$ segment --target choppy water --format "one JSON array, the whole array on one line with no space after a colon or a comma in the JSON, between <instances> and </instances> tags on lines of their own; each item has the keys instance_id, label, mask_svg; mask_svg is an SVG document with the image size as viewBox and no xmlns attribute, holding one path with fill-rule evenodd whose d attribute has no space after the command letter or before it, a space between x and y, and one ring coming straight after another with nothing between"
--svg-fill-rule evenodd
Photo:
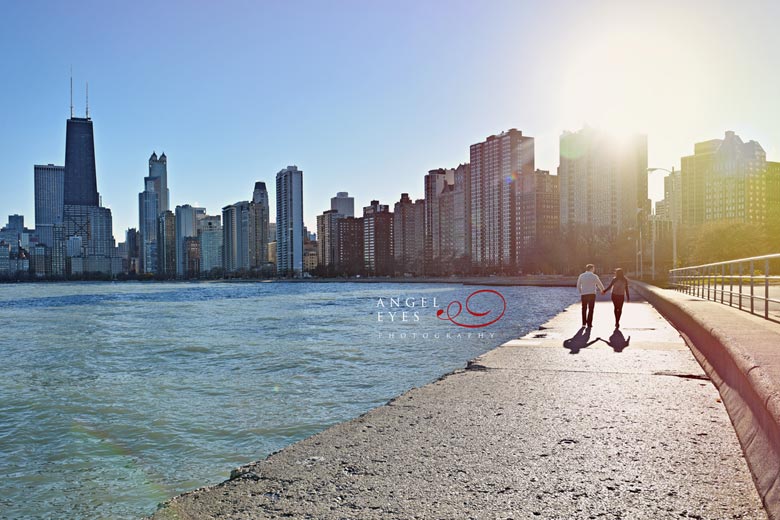
<instances>
[{"instance_id":1,"label":"choppy water","mask_svg":"<svg viewBox=\"0 0 780 520\"><path fill-rule=\"evenodd\" d=\"M505 317L489 327L468 330L437 318L432 298L443 308L452 300L462 300L478 288L437 284L276 283L132 284L81 283L0 285L0 518L136 518L153 512L157 504L173 495L227 478L232 467L257 459L341 421L354 417L415 386L423 385L507 340L527 333L575 300L574 289L525 287L499 288L508 303ZM378 306L380 297L389 306L389 297L416 298L418 307L408 310L407 323L378 321L377 312L395 310ZM497 312L495 300L478 300L473 301ZM420 298L425 296L429 307L419 308Z\"/></svg>"}]
</instances>

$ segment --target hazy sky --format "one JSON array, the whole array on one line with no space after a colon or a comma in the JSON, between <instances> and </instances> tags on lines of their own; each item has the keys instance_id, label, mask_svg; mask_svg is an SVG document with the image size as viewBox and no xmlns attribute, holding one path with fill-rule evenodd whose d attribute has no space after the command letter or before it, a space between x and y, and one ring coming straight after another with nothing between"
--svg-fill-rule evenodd
<instances>
[{"instance_id":1,"label":"hazy sky","mask_svg":"<svg viewBox=\"0 0 780 520\"><path fill-rule=\"evenodd\" d=\"M84 82L90 81L90 115L94 120L99 189L105 206L112 208L116 240L123 241L125 228L138 226L138 200L151 151L168 154L171 203L204 205L210 214L219 214L223 205L250 198L255 180L267 182L274 200L275 173L291 163L304 170L305 221L311 230L336 191L350 191L358 212L374 198L391 205L406 191L414 198L423 196L423 175L430 169L468 161L469 145L513 126L536 138L536 167L556 172L559 134L586 124L612 131L638 130L648 134L650 166L679 167L680 156L692 153L694 142L723 136L725 129L761 142L770 160L780 160L780 30L780 2L484 1L304 2L224 1L138 2L20 1L0 0L0 63L4 121L0 128L0 220L13 213L24 214L29 228L34 226L33 164L64 163L65 121L69 115L69 68L73 65L75 113L84 114Z\"/></svg>"}]
</instances>

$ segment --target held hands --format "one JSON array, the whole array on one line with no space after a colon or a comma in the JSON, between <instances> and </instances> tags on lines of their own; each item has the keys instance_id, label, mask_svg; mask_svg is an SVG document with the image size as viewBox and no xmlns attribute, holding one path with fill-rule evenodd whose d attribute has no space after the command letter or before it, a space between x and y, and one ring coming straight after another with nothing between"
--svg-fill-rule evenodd
<instances>
[{"instance_id":1,"label":"held hands","mask_svg":"<svg viewBox=\"0 0 780 520\"><path fill-rule=\"evenodd\" d=\"M602 290L601 293L602 295L606 294L607 291L606 290Z\"/></svg>"}]
</instances>

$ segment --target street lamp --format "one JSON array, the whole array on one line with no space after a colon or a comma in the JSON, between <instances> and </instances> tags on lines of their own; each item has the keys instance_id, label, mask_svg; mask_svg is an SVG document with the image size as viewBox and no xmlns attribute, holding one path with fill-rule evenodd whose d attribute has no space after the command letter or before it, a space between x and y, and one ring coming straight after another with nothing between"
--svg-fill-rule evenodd
<instances>
[{"instance_id":1,"label":"street lamp","mask_svg":"<svg viewBox=\"0 0 780 520\"><path fill-rule=\"evenodd\" d=\"M672 201L668 202L674 202L673 207L670 208L672 223L672 237L673 259L673 268L676 268L678 263L677 252L677 199L680 195L679 192L676 192ZM670 170L663 168L648 168L647 170L648 174L658 171L665 172L673 175L676 173L674 167ZM653 221L653 277L655 277L655 218Z\"/></svg>"},{"instance_id":2,"label":"street lamp","mask_svg":"<svg viewBox=\"0 0 780 520\"><path fill-rule=\"evenodd\" d=\"M639 279L643 279L643 260L644 262L643 251L642 224L640 218L640 214L644 212L644 208L637 208L636 213L636 223L638 232L638 236L636 240L636 269L635 273L638 275Z\"/></svg>"}]
</instances>

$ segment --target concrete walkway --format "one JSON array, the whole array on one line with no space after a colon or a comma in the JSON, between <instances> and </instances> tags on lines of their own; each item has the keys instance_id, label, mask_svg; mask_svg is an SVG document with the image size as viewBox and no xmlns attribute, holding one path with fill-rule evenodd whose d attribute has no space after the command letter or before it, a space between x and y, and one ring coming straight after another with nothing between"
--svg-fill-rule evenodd
<instances>
[{"instance_id":1,"label":"concrete walkway","mask_svg":"<svg viewBox=\"0 0 780 520\"><path fill-rule=\"evenodd\" d=\"M155 518L288 518L555 519L766 518L734 432L718 394L677 333L647 302L627 304L619 333L614 331L611 302L598 302L591 334L580 331L579 305L571 307L536 331L471 361L468 368L411 391L357 419L333 427L254 464L235 470L233 480L177 497L156 513Z\"/></svg>"}]
</instances>

